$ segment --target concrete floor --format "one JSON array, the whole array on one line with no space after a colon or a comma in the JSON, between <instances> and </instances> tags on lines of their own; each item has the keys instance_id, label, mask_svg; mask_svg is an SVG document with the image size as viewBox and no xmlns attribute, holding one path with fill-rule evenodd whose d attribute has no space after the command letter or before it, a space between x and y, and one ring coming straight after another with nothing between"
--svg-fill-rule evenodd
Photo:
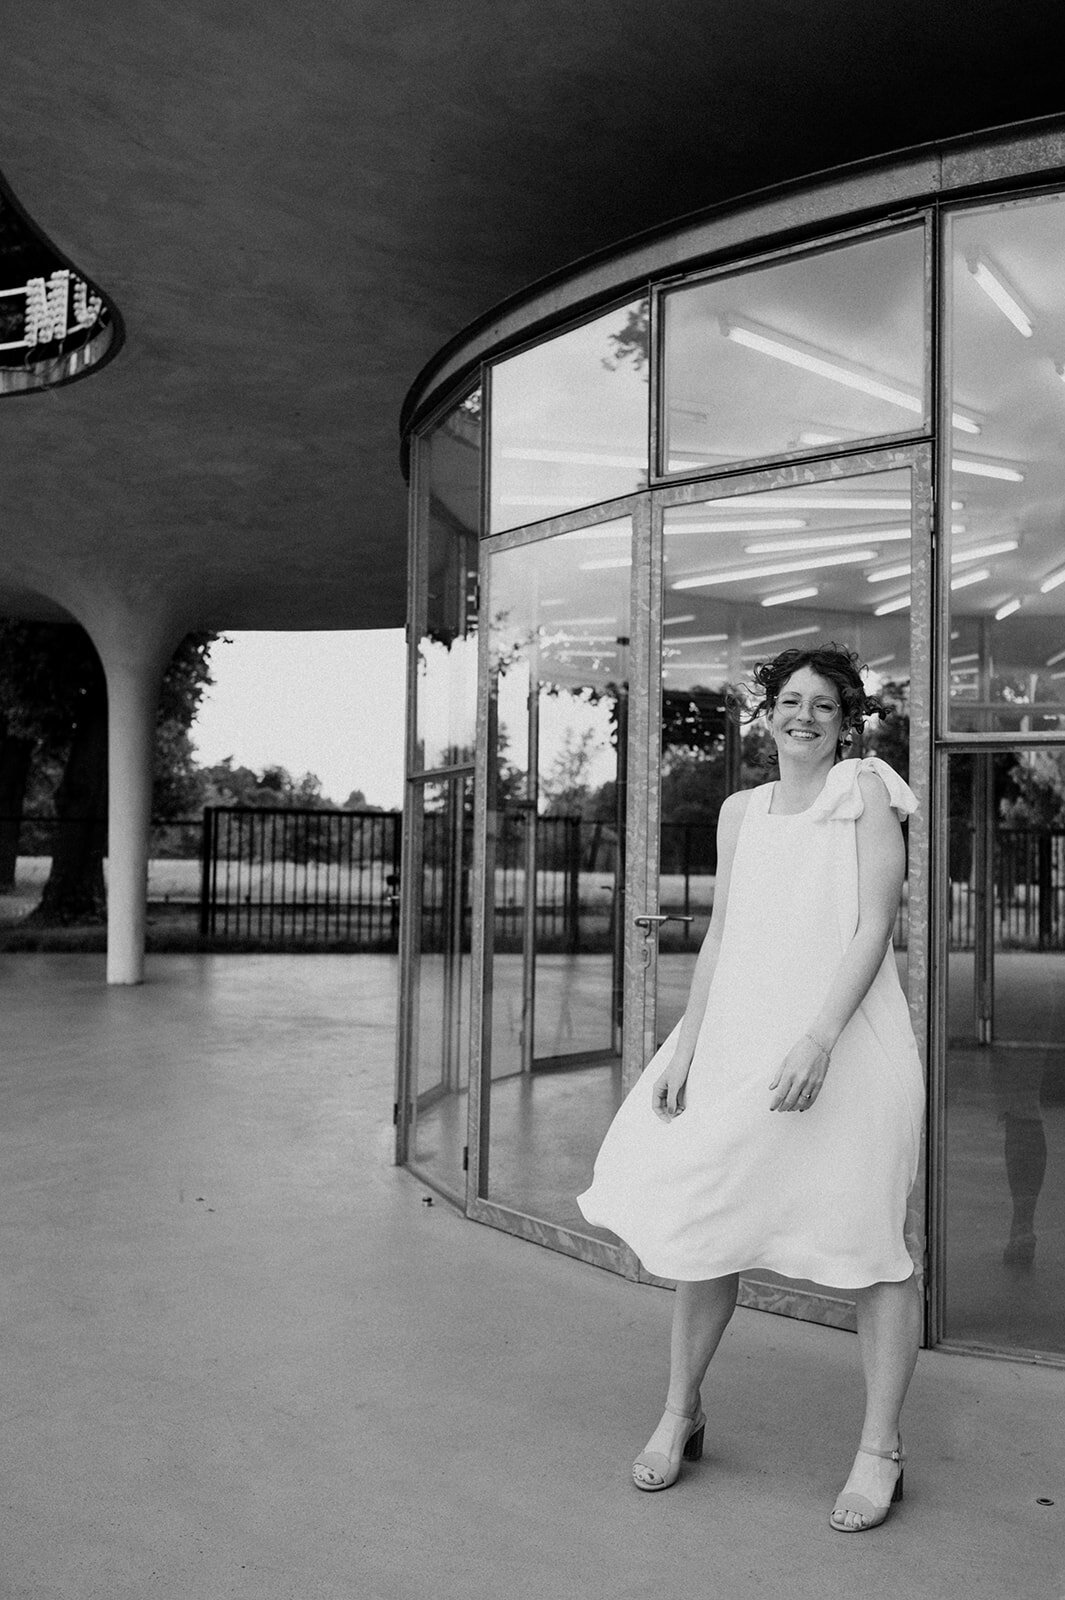
<instances>
[{"instance_id":1,"label":"concrete floor","mask_svg":"<svg viewBox=\"0 0 1065 1600\"><path fill-rule=\"evenodd\" d=\"M860 1394L854 1337L753 1312L738 1312L707 1387L708 1456L666 1495L641 1496L627 1484L628 1462L655 1423L665 1374L670 1297L468 1222L390 1162L395 966L389 957L154 957L145 988L106 991L99 957L23 955L1 966L0 1155L4 1425L0 1433L0 1600L223 1600L332 1600L680 1600L680 1596L1059 1600L1065 1593L1065 1371L924 1352L907 1411L907 1501L881 1530L855 1539L832 1533L826 1512L849 1464Z\"/></svg>"}]
</instances>

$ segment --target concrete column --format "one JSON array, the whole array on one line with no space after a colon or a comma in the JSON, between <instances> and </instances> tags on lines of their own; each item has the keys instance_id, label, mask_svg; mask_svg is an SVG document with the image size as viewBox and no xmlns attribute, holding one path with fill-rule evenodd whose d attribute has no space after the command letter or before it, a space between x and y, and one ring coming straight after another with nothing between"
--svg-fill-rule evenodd
<instances>
[{"instance_id":1,"label":"concrete column","mask_svg":"<svg viewBox=\"0 0 1065 1600\"><path fill-rule=\"evenodd\" d=\"M107 978L108 984L140 984L143 980L154 733L160 678L154 663L124 661L107 663L109 725L109 833L107 883L108 907Z\"/></svg>"},{"instance_id":2,"label":"concrete column","mask_svg":"<svg viewBox=\"0 0 1065 1600\"><path fill-rule=\"evenodd\" d=\"M107 881L108 919L106 976L109 984L131 985L144 982L144 956L155 722L162 674L180 634L162 618L134 611L124 604L100 606L88 624L104 668L108 691L108 848Z\"/></svg>"}]
</instances>

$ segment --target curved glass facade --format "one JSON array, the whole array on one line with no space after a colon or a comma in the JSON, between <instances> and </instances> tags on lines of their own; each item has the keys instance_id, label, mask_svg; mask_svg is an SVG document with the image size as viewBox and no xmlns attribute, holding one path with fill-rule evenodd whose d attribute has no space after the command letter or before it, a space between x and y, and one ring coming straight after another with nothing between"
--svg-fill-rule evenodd
<instances>
[{"instance_id":1,"label":"curved glass facade","mask_svg":"<svg viewBox=\"0 0 1065 1600\"><path fill-rule=\"evenodd\" d=\"M633 292L632 257L619 251L615 304L602 310L608 268L596 267L596 306L584 313L576 274L569 321L544 329L543 307L508 314L466 362L467 388L430 412L413 435L410 652L414 692L403 883L405 961L397 1106L398 1155L472 1216L635 1277L641 1270L626 1248L583 1224L574 1205L613 1109L678 1016L714 896L716 813L728 792L761 781L759 730L729 720L725 697L759 659L792 642L834 637L861 653L869 685L896 714L867 726L866 745L906 775L922 803L908 830L908 877L894 945L929 1074L930 1114L914 1222L927 1238L927 1341L1065 1358L1065 466L1065 192L1008 190L1000 151L992 166L1000 192L953 200L944 163L934 193L894 194L882 217L822 184L815 207L796 190L797 243L753 212L746 246L741 213L684 236L661 241L641 255L643 288ZM849 1327L854 1307L836 1290L753 1275L742 1284L747 1303Z\"/></svg>"}]
</instances>

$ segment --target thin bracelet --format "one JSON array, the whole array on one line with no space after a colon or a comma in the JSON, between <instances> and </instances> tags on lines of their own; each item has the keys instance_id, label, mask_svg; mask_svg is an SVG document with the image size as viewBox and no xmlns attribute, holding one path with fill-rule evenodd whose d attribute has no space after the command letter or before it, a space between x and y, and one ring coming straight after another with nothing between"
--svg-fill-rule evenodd
<instances>
[{"instance_id":1,"label":"thin bracelet","mask_svg":"<svg viewBox=\"0 0 1065 1600\"><path fill-rule=\"evenodd\" d=\"M830 1059L831 1055L831 1051L824 1046L818 1038L809 1031L805 1031L803 1036L815 1044L820 1053L824 1054Z\"/></svg>"}]
</instances>

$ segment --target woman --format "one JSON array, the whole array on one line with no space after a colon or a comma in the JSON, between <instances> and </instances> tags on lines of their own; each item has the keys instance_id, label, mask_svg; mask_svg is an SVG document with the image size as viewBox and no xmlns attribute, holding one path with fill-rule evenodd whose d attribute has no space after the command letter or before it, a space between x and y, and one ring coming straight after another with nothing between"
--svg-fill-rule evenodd
<instances>
[{"instance_id":1,"label":"woman","mask_svg":"<svg viewBox=\"0 0 1065 1600\"><path fill-rule=\"evenodd\" d=\"M756 1267L853 1291L866 1389L866 1413L853 1469L830 1517L834 1529L854 1533L876 1526L903 1492L899 1413L916 1362L921 1317L913 1264L903 1236L907 1202L915 1179L924 1102L923 1077L890 943L905 871L900 817L916 808L912 791L884 761L840 759L879 704L866 696L856 655L832 645L784 652L754 672L779 765L778 780L728 797L720 810L713 914L696 966L685 1014L620 1108L597 1159L592 1186L578 1201L587 1220L618 1232L653 1274L677 1280L666 1412L632 1471L638 1489L660 1491L675 1481L683 1459L700 1459L705 1423L699 1387L734 1308L740 1271Z\"/></svg>"}]
</instances>

